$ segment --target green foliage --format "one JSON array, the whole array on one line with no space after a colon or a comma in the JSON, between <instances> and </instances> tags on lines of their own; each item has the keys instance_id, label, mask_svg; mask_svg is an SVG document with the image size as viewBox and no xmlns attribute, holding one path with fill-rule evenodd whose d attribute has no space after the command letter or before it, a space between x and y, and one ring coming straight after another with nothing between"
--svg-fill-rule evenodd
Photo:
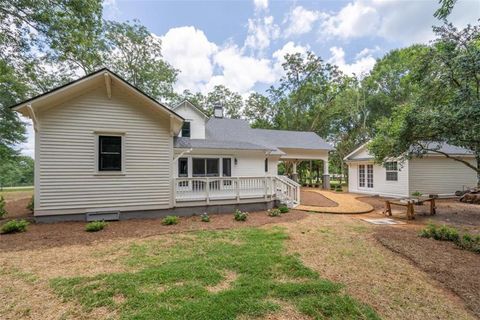
<instances>
[{"instance_id":1,"label":"green foliage","mask_svg":"<svg viewBox=\"0 0 480 320\"><path fill-rule=\"evenodd\" d=\"M116 313L121 319L204 319L215 320L247 318L262 318L276 311L280 311L279 300L294 306L298 311L315 319L380 319L371 308L346 295L341 284L319 278L318 274L304 265L297 256L286 254L284 243L288 236L280 229L268 230L243 228L238 230L197 232L185 237L172 237L174 242L165 247L164 240L151 240L133 244L130 249L130 254L124 262L135 271L117 272L87 276L59 278L51 280L51 286L60 297L80 304L87 310L102 308ZM234 274L233 279L227 278L226 274ZM120 302L118 296L123 298Z\"/></svg>"},{"instance_id":2,"label":"green foliage","mask_svg":"<svg viewBox=\"0 0 480 320\"><path fill-rule=\"evenodd\" d=\"M173 225L178 224L179 220L180 219L176 216L168 215L162 219L162 224L165 225Z\"/></svg>"},{"instance_id":3,"label":"green foliage","mask_svg":"<svg viewBox=\"0 0 480 320\"><path fill-rule=\"evenodd\" d=\"M444 226L439 227L433 224L428 224L427 227L420 232L420 236L427 238L432 238L436 240L447 241L451 241L461 248L467 250L472 251L476 253L480 253L480 235L474 236L468 233L464 233L461 237L457 229L443 225Z\"/></svg>"},{"instance_id":4,"label":"green foliage","mask_svg":"<svg viewBox=\"0 0 480 320\"><path fill-rule=\"evenodd\" d=\"M394 108L391 117L380 120L377 125L375 138L369 146L369 150L374 154L377 162L381 162L388 158L407 158L413 156L421 157L427 153L433 153L452 158L470 168L476 173L480 172L479 168L461 158L446 154L441 151L441 143L447 143L472 150L480 160L480 142L477 137L480 130L480 64L480 26L468 26L460 31L448 22L440 27L434 27L434 31L437 37L434 42L419 53L412 68L408 74L413 88L405 101Z\"/></svg>"},{"instance_id":5,"label":"green foliage","mask_svg":"<svg viewBox=\"0 0 480 320\"><path fill-rule=\"evenodd\" d=\"M440 6L440 8L439 8L435 11L434 16L439 19L442 20L446 19L449 16L453 9L457 1L458 0L439 0Z\"/></svg>"},{"instance_id":6,"label":"green foliage","mask_svg":"<svg viewBox=\"0 0 480 320\"><path fill-rule=\"evenodd\" d=\"M287 213L289 212L289 208L285 205L281 205L279 208L279 209L282 214Z\"/></svg>"},{"instance_id":7,"label":"green foliage","mask_svg":"<svg viewBox=\"0 0 480 320\"><path fill-rule=\"evenodd\" d=\"M246 221L248 217L248 212L243 212L237 209L234 213L234 219L237 221Z\"/></svg>"},{"instance_id":8,"label":"green foliage","mask_svg":"<svg viewBox=\"0 0 480 320\"><path fill-rule=\"evenodd\" d=\"M202 214L201 215L201 221L204 222L210 222L210 218L208 214L206 212Z\"/></svg>"},{"instance_id":9,"label":"green foliage","mask_svg":"<svg viewBox=\"0 0 480 320\"><path fill-rule=\"evenodd\" d=\"M25 156L13 156L6 160L0 164L0 184L4 186L30 186L34 184L34 161L31 157Z\"/></svg>"},{"instance_id":10,"label":"green foliage","mask_svg":"<svg viewBox=\"0 0 480 320\"><path fill-rule=\"evenodd\" d=\"M26 231L29 224L30 223L23 219L21 220L11 220L3 224L0 228L0 233L2 234L15 233L25 232Z\"/></svg>"},{"instance_id":11,"label":"green foliage","mask_svg":"<svg viewBox=\"0 0 480 320\"><path fill-rule=\"evenodd\" d=\"M107 49L105 62L109 67L135 86L156 99L172 99L174 95L173 92L173 85L176 79L177 71L171 67L168 63L163 60L161 49L161 40L153 36L146 27L140 25L138 21L134 20L133 23L109 21L105 22L105 45Z\"/></svg>"},{"instance_id":12,"label":"green foliage","mask_svg":"<svg viewBox=\"0 0 480 320\"><path fill-rule=\"evenodd\" d=\"M85 231L90 232L96 232L102 230L107 226L107 222L103 221L94 221L87 223L85 227Z\"/></svg>"},{"instance_id":13,"label":"green foliage","mask_svg":"<svg viewBox=\"0 0 480 320\"><path fill-rule=\"evenodd\" d=\"M421 197L422 195L422 193L418 191L416 191L412 193L412 196L417 197Z\"/></svg>"},{"instance_id":14,"label":"green foliage","mask_svg":"<svg viewBox=\"0 0 480 320\"><path fill-rule=\"evenodd\" d=\"M32 212L34 212L34 196L32 196L26 208Z\"/></svg>"},{"instance_id":15,"label":"green foliage","mask_svg":"<svg viewBox=\"0 0 480 320\"><path fill-rule=\"evenodd\" d=\"M271 217L276 217L281 216L282 213L281 213L280 209L274 208L273 209L269 209L267 212L267 215Z\"/></svg>"},{"instance_id":16,"label":"green foliage","mask_svg":"<svg viewBox=\"0 0 480 320\"><path fill-rule=\"evenodd\" d=\"M8 213L5 207L6 206L6 202L2 194L0 197L0 218L1 218L5 217Z\"/></svg>"}]
</instances>

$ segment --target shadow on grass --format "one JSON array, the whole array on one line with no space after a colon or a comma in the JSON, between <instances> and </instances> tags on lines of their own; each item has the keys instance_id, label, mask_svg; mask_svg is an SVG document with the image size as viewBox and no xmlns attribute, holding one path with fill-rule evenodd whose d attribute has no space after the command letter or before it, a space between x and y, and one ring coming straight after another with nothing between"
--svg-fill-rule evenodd
<instances>
[{"instance_id":1,"label":"shadow on grass","mask_svg":"<svg viewBox=\"0 0 480 320\"><path fill-rule=\"evenodd\" d=\"M318 274L303 265L298 257L284 254L283 242L288 237L280 228L269 231L251 228L226 231L208 231L195 233L195 237L180 239L166 249L156 240L130 246L130 255L124 262L129 265L138 267L140 271L133 272L105 274L91 277L59 278L52 280L51 284L57 294L66 299L79 301L87 310L103 307L116 311L121 319L234 319L241 315L249 317L256 317L279 311L280 306L273 301L280 299L293 305L302 313L315 318L352 319L379 319L374 311L369 307L356 301L342 292L342 285L318 278ZM237 275L230 285L219 292L211 292L207 288L218 284L223 281L226 272L233 272Z\"/></svg>"}]
</instances>

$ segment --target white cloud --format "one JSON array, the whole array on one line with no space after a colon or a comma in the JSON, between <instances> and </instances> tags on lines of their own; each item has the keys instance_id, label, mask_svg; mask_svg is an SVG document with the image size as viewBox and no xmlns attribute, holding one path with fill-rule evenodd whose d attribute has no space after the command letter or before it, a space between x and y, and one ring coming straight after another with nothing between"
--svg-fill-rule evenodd
<instances>
[{"instance_id":1,"label":"white cloud","mask_svg":"<svg viewBox=\"0 0 480 320\"><path fill-rule=\"evenodd\" d=\"M285 21L288 25L285 31L285 36L288 37L294 35L299 35L307 33L311 31L314 23L320 17L321 13L317 11L311 11L306 9L301 6L297 6L289 13Z\"/></svg>"},{"instance_id":2,"label":"white cloud","mask_svg":"<svg viewBox=\"0 0 480 320\"><path fill-rule=\"evenodd\" d=\"M215 84L223 84L233 90L243 94L250 91L257 83L270 84L274 83L276 80L275 75L271 67L271 63L270 59L258 58L244 55L240 49L235 45L231 45L224 48L217 53L214 58L215 63L220 67L222 71L221 75L213 77L208 86L210 90Z\"/></svg>"},{"instance_id":3,"label":"white cloud","mask_svg":"<svg viewBox=\"0 0 480 320\"><path fill-rule=\"evenodd\" d=\"M439 21L434 18L433 14L438 7L438 1L404 1L398 0L394 1L374 0L354 0L346 5L336 13L323 15L320 30L321 37L339 37L345 39L364 37L380 37L393 42L400 42L406 45L421 42L427 42L433 38L432 25L440 25ZM469 23L476 23L480 9L480 1L460 0L456 4L449 20L457 26L462 27Z\"/></svg>"},{"instance_id":4,"label":"white cloud","mask_svg":"<svg viewBox=\"0 0 480 320\"><path fill-rule=\"evenodd\" d=\"M245 48L249 48L255 52L263 53L264 50L270 46L271 40L274 40L278 38L280 33L280 30L277 24L275 24L273 16L266 16L262 17L258 17L254 18L248 20L248 33L244 44Z\"/></svg>"},{"instance_id":5,"label":"white cloud","mask_svg":"<svg viewBox=\"0 0 480 320\"><path fill-rule=\"evenodd\" d=\"M255 9L258 10L264 10L268 9L269 1L267 0L253 0Z\"/></svg>"},{"instance_id":6,"label":"white cloud","mask_svg":"<svg viewBox=\"0 0 480 320\"><path fill-rule=\"evenodd\" d=\"M339 47L331 47L330 50L332 57L328 61L329 63L337 65L341 71L348 75L352 75L361 76L366 74L372 69L375 64L376 60L372 55L373 49L363 49L360 53L356 55L356 58L354 62L350 64L347 63L345 59L345 52L343 48Z\"/></svg>"},{"instance_id":7,"label":"white cloud","mask_svg":"<svg viewBox=\"0 0 480 320\"><path fill-rule=\"evenodd\" d=\"M119 17L120 13L120 10L118 6L117 0L103 0L103 17L106 19L110 20L114 20Z\"/></svg>"},{"instance_id":8,"label":"white cloud","mask_svg":"<svg viewBox=\"0 0 480 320\"><path fill-rule=\"evenodd\" d=\"M185 27L171 28L162 38L162 53L164 57L172 66L180 71L176 85L176 90L182 92L185 88L192 91L201 90L206 83L209 82L213 74L214 67L212 61L213 54L218 50L217 45L209 41L203 31L197 29L191 26L183 26Z\"/></svg>"}]
</instances>

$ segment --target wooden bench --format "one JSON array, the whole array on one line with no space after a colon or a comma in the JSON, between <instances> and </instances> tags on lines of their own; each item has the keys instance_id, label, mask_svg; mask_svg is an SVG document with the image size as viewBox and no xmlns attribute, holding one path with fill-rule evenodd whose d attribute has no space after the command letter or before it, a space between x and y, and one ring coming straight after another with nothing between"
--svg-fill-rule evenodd
<instances>
[{"instance_id":1,"label":"wooden bench","mask_svg":"<svg viewBox=\"0 0 480 320\"><path fill-rule=\"evenodd\" d=\"M435 198L427 198L420 200L421 199L415 200L409 199L408 198L406 202L394 201L387 200L385 203L385 209L383 212L385 215L392 216L392 211L391 207L392 205L403 206L407 208L406 215L408 220L412 220L415 219L415 212L414 207L415 203L422 204L425 202L430 202L430 215L435 215L436 211Z\"/></svg>"}]
</instances>

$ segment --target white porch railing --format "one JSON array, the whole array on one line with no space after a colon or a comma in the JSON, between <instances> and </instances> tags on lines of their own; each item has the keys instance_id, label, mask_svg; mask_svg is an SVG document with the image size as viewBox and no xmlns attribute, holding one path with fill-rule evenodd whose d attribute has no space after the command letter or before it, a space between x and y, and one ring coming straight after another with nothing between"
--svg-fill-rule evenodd
<instances>
[{"instance_id":1,"label":"white porch railing","mask_svg":"<svg viewBox=\"0 0 480 320\"><path fill-rule=\"evenodd\" d=\"M235 203L248 199L261 199L265 201L277 199L286 202L299 203L300 199L300 185L285 177L195 177L191 178L176 178L174 182L174 192L176 205L180 206L186 202L202 202L208 204L212 201L224 200L224 202Z\"/></svg>"}]
</instances>

